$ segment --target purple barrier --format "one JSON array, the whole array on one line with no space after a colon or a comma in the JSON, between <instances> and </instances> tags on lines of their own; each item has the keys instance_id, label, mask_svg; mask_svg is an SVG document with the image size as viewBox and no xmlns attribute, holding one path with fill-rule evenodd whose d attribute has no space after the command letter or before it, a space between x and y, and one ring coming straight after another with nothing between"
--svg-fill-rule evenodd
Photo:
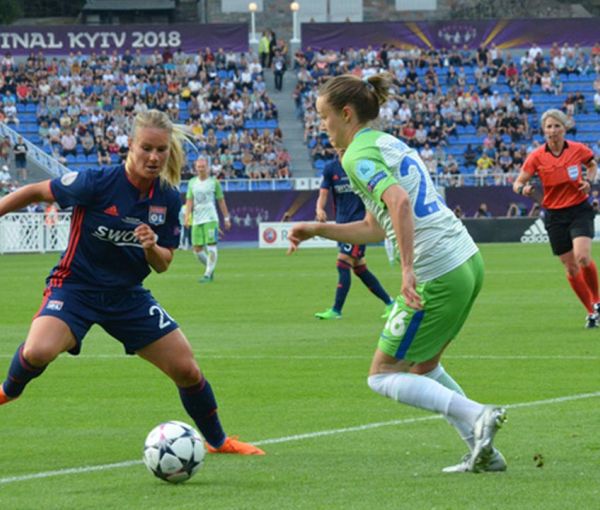
<instances>
[{"instance_id":1,"label":"purple barrier","mask_svg":"<svg viewBox=\"0 0 600 510\"><path fill-rule=\"evenodd\" d=\"M258 241L258 223L263 222L294 221L313 221L315 216L315 207L318 194L318 190L304 191L228 192L225 196L232 222L232 227L230 231L224 233L222 240L226 242L235 241ZM329 204L328 217L334 218Z\"/></svg>"},{"instance_id":2,"label":"purple barrier","mask_svg":"<svg viewBox=\"0 0 600 510\"><path fill-rule=\"evenodd\" d=\"M397 22L323 23L301 23L302 48L320 49L365 48L371 46L378 49L384 43L401 48L419 47L424 49L435 48L450 48L454 45L461 47L466 44L469 48L474 49L481 45L487 46L493 43L502 48L528 48L533 42L543 47L549 47L555 42L573 44L577 43L581 46L591 46L598 41L598 18L570 18L568 19L528 19L506 20Z\"/></svg>"},{"instance_id":3,"label":"purple barrier","mask_svg":"<svg viewBox=\"0 0 600 510\"><path fill-rule=\"evenodd\" d=\"M46 55L66 55L71 51L87 54L105 50L110 54L114 49L120 52L129 48L133 53L138 49L145 54L158 50L181 48L185 53L194 53L209 46L214 51L221 47L227 51L248 52L248 25L244 23L230 24L175 24L155 25L151 24L129 25L105 25L99 26L77 25L45 26L0 26L0 53L9 52L15 55L27 55L31 52L41 51Z\"/></svg>"},{"instance_id":4,"label":"purple barrier","mask_svg":"<svg viewBox=\"0 0 600 510\"><path fill-rule=\"evenodd\" d=\"M509 206L512 202L526 211L530 210L534 202L532 199L515 194L511 186L492 186L484 187L464 186L466 187L446 188L445 193L446 202L449 208L453 209L458 205L461 207L466 217L472 217L479 207L480 203L486 203L493 216L505 216Z\"/></svg>"}]
</instances>

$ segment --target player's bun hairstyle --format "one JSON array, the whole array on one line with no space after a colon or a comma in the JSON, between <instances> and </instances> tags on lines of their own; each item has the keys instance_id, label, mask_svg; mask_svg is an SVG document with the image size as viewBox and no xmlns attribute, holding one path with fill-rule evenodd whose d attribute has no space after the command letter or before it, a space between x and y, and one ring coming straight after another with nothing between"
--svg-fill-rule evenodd
<instances>
[{"instance_id":1,"label":"player's bun hairstyle","mask_svg":"<svg viewBox=\"0 0 600 510\"><path fill-rule=\"evenodd\" d=\"M173 123L169 118L167 114L158 110L151 109L145 112L139 113L135 116L131 131L131 139L134 140L138 129L143 128L152 128L163 129L169 133L170 137L169 154L165 168L160 175L161 181L168 184L173 187L177 187L181 179L181 172L186 160L185 152L183 146L186 140L191 140L192 135L187 126Z\"/></svg>"},{"instance_id":2,"label":"player's bun hairstyle","mask_svg":"<svg viewBox=\"0 0 600 510\"><path fill-rule=\"evenodd\" d=\"M362 79L350 74L346 74L330 78L319 89L319 95L325 98L327 102L334 110L339 111L346 105L352 106L356 112L359 122L364 123L378 118L380 106L386 102L389 96L389 90L393 82L393 77L389 73L384 72Z\"/></svg>"},{"instance_id":3,"label":"player's bun hairstyle","mask_svg":"<svg viewBox=\"0 0 600 510\"><path fill-rule=\"evenodd\" d=\"M561 123L566 129L570 129L573 125L572 121L563 111L556 109L549 109L543 113L541 119L541 123L542 133L547 119L551 118Z\"/></svg>"}]
</instances>

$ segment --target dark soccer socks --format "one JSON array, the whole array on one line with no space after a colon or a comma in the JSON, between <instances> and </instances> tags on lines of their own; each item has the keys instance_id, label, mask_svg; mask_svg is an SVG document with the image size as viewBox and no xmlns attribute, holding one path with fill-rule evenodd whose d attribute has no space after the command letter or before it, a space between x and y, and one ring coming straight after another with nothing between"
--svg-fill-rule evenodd
<instances>
[{"instance_id":1,"label":"dark soccer socks","mask_svg":"<svg viewBox=\"0 0 600 510\"><path fill-rule=\"evenodd\" d=\"M387 305L393 301L384 289L374 274L369 271L366 264L361 265L354 267L354 272L361 280L367 288Z\"/></svg>"},{"instance_id":2,"label":"dark soccer socks","mask_svg":"<svg viewBox=\"0 0 600 510\"><path fill-rule=\"evenodd\" d=\"M344 261L338 260L336 264L338 272L338 282L335 295L335 301L332 309L336 312L341 313L343 307L351 285L351 265Z\"/></svg>"},{"instance_id":3,"label":"dark soccer socks","mask_svg":"<svg viewBox=\"0 0 600 510\"><path fill-rule=\"evenodd\" d=\"M23 356L24 343L17 348L10 365L7 377L2 386L3 394L9 399L14 399L21 395L26 385L33 379L42 374L46 366L40 368L32 366Z\"/></svg>"},{"instance_id":4,"label":"dark soccer socks","mask_svg":"<svg viewBox=\"0 0 600 510\"><path fill-rule=\"evenodd\" d=\"M185 409L189 415L194 421L207 442L212 446L218 448L225 442L226 435L220 423L217 411L217 405L215 397L211 387L207 380L203 378L198 384L184 388L178 387L181 400Z\"/></svg>"}]
</instances>

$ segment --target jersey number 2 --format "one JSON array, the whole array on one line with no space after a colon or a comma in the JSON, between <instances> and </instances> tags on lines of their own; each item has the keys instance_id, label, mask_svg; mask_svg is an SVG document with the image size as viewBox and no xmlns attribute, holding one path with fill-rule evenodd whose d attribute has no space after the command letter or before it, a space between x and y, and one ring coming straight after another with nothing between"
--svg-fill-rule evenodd
<instances>
[{"instance_id":1,"label":"jersey number 2","mask_svg":"<svg viewBox=\"0 0 600 510\"><path fill-rule=\"evenodd\" d=\"M150 306L149 313L152 317L157 314L159 315L159 328L164 329L172 323L172 319L165 310L160 307L156 305Z\"/></svg>"},{"instance_id":2,"label":"jersey number 2","mask_svg":"<svg viewBox=\"0 0 600 510\"><path fill-rule=\"evenodd\" d=\"M426 202L427 189L428 179L420 163L412 158L407 157L402 162L400 168L400 175L403 177L407 176L410 172L417 171L419 175L419 183L417 196L414 207L414 212L415 216L421 218L439 211L440 207L438 201L442 198L438 196L434 201Z\"/></svg>"}]
</instances>

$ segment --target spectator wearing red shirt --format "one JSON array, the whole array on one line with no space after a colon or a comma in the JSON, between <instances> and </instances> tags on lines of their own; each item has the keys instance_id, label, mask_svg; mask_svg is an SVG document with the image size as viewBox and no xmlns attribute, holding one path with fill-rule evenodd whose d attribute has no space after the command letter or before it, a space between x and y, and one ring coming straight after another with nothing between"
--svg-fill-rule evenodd
<instances>
[{"instance_id":1,"label":"spectator wearing red shirt","mask_svg":"<svg viewBox=\"0 0 600 510\"><path fill-rule=\"evenodd\" d=\"M573 290L588 311L586 328L594 328L599 326L600 300L598 294L598 275L591 251L594 234L594 221L595 213L588 200L592 185L597 173L597 164L592 150L584 144L565 139L565 134L568 127L568 118L561 110L549 109L542 116L541 123L546 143L535 150L528 156L513 186L514 192L531 197L535 189L529 182L534 175L539 176L543 189L543 198L542 205L546 211L544 219L553 253L559 257L566 270L566 276Z\"/></svg>"}]
</instances>

